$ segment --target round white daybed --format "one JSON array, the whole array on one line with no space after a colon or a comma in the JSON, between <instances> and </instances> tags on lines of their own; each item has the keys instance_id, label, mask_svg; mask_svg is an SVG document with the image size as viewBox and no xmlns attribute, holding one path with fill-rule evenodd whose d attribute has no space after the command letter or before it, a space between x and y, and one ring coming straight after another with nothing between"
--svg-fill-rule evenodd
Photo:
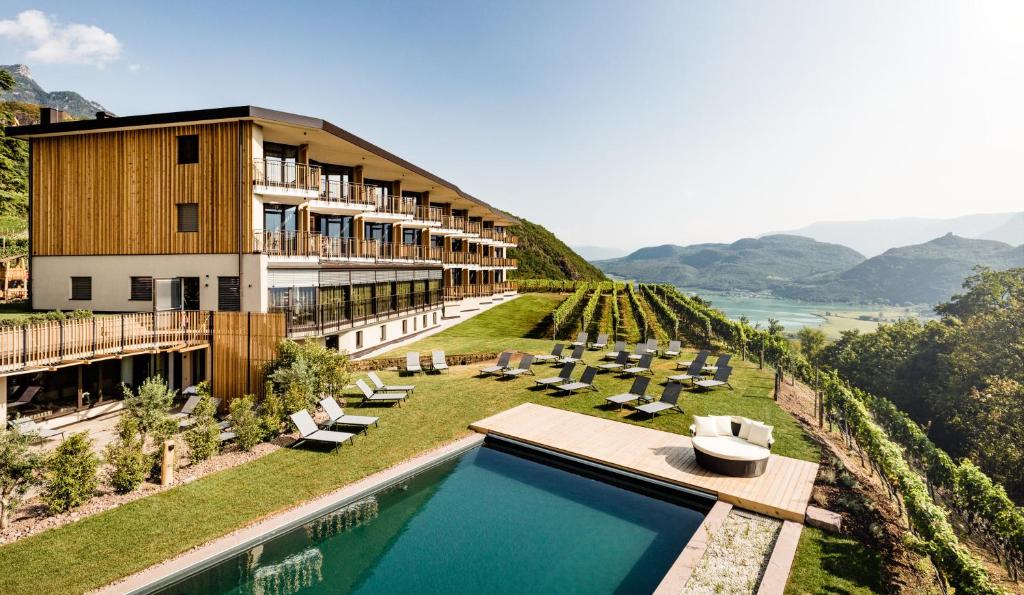
<instances>
[{"instance_id":1,"label":"round white daybed","mask_svg":"<svg viewBox=\"0 0 1024 595\"><path fill-rule=\"evenodd\" d=\"M735 434L739 434L741 424L734 418L730 420L709 418L718 430L713 434L706 429L698 430L698 424L691 425L692 443L697 463L707 470L726 475L737 477L755 477L764 474L771 453L770 448L773 441L770 437L770 430L764 446L750 441ZM758 423L748 420L741 420L750 423Z\"/></svg>"}]
</instances>

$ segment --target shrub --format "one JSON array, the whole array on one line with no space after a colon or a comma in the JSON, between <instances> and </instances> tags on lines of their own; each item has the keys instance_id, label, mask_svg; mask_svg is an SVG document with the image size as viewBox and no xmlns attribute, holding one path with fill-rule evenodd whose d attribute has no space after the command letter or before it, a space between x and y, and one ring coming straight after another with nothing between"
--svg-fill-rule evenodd
<instances>
[{"instance_id":1,"label":"shrub","mask_svg":"<svg viewBox=\"0 0 1024 595\"><path fill-rule=\"evenodd\" d=\"M266 367L267 378L273 383L275 390L285 393L289 387L297 385L308 395L314 405L317 394L335 394L349 382L349 368L348 359L346 355L316 343L310 342L300 344L286 339L279 344L276 358Z\"/></svg>"},{"instance_id":2,"label":"shrub","mask_svg":"<svg viewBox=\"0 0 1024 595\"><path fill-rule=\"evenodd\" d=\"M99 459L92 449L92 443L86 432L72 434L51 454L46 463L46 478L43 498L52 513L61 513L79 506L91 498L98 484L97 475Z\"/></svg>"},{"instance_id":3,"label":"shrub","mask_svg":"<svg viewBox=\"0 0 1024 595\"><path fill-rule=\"evenodd\" d=\"M255 408L255 398L251 395L246 395L232 401L230 405L230 417L233 430L236 435L236 443L241 450L248 451L260 443L265 434L260 419L257 415Z\"/></svg>"},{"instance_id":4,"label":"shrub","mask_svg":"<svg viewBox=\"0 0 1024 595\"><path fill-rule=\"evenodd\" d=\"M127 414L135 418L138 423L138 430L144 445L148 437L152 438L153 442L158 444L173 436L177 429L177 421L171 417L170 412L176 392L170 389L160 376L147 378L140 387L137 394L133 393L126 384L122 386Z\"/></svg>"},{"instance_id":5,"label":"shrub","mask_svg":"<svg viewBox=\"0 0 1024 595\"><path fill-rule=\"evenodd\" d=\"M288 414L285 405L284 401L280 394L274 391L272 384L268 382L265 392L265 396L259 407L258 419L265 439L271 439L279 435L284 429L284 423Z\"/></svg>"},{"instance_id":6,"label":"shrub","mask_svg":"<svg viewBox=\"0 0 1024 595\"><path fill-rule=\"evenodd\" d=\"M125 493L130 492L139 487L153 467L154 463L153 458L144 451L143 438L139 430L138 420L134 417L125 415L120 418L117 427L118 436L115 441L107 445L105 452L107 462L112 467L109 473L110 482L118 493Z\"/></svg>"},{"instance_id":7,"label":"shrub","mask_svg":"<svg viewBox=\"0 0 1024 595\"><path fill-rule=\"evenodd\" d=\"M185 433L184 438L190 449L190 458L193 464L209 459L219 451L220 445L219 435L220 429L215 418L215 407L212 398L207 394L203 394L192 413L194 423Z\"/></svg>"},{"instance_id":8,"label":"shrub","mask_svg":"<svg viewBox=\"0 0 1024 595\"><path fill-rule=\"evenodd\" d=\"M39 471L43 461L41 456L30 448L33 435L22 431L16 426L5 432L0 431L0 529L7 527L11 517L21 504L28 491L40 482Z\"/></svg>"}]
</instances>

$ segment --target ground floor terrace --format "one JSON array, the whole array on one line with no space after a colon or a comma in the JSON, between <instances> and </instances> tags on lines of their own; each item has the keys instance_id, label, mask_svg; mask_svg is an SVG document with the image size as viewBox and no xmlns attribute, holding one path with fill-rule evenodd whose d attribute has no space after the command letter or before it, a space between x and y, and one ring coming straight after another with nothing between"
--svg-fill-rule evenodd
<instances>
[{"instance_id":1,"label":"ground floor terrace","mask_svg":"<svg viewBox=\"0 0 1024 595\"><path fill-rule=\"evenodd\" d=\"M630 380L613 376L599 376L596 390L563 397L530 389L530 379L503 381L477 377L477 366L456 366L446 375L403 377L392 371L381 372L385 382L415 383L416 395L401 407L349 407L358 414L380 416L380 427L334 454L313 448L277 448L253 461L160 492L119 507L0 547L0 591L5 593L82 592L98 588L266 518L332 492L437 447L472 436L472 425L525 404L534 404L624 428L649 428L679 441L687 435L693 414L731 414L759 419L776 427L773 454L814 465L822 456L817 445L772 398L772 375L749 362L735 362L734 390L709 393L685 391L680 402L686 414L666 414L650 420L627 409L619 410L603 407L604 397L627 390ZM538 353L549 351L553 342L543 333L543 319L560 300L557 296L527 295L514 299L409 347L416 349L443 348L454 354L459 343L473 350L494 352L509 348ZM845 541L809 528L804 530L793 571L803 582L789 587L795 593L831 590L854 593L877 591L877 561L862 557ZM675 365L666 358L655 365L656 378L662 379ZM843 551L850 562L841 566L828 561L829 552ZM596 361L600 354L588 351L587 362Z\"/></svg>"}]
</instances>

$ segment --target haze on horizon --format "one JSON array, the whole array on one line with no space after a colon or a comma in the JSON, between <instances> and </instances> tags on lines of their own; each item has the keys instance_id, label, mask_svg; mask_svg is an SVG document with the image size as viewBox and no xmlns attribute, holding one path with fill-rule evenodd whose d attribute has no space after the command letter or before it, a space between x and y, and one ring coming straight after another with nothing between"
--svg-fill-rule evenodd
<instances>
[{"instance_id":1,"label":"haze on horizon","mask_svg":"<svg viewBox=\"0 0 1024 595\"><path fill-rule=\"evenodd\" d=\"M941 218L973 213L1019 211L1024 203L1024 5L1011 0L978 3L929 2L648 2L629 4L584 1L519 4L445 2L429 6L404 1L327 7L305 2L229 4L140 2L114 8L99 3L60 1L26 2L0 10L0 63L27 63L47 90L72 89L122 115L248 104L323 117L436 173L494 205L547 226L568 244L623 247L733 240L822 221L914 216Z\"/></svg>"}]
</instances>

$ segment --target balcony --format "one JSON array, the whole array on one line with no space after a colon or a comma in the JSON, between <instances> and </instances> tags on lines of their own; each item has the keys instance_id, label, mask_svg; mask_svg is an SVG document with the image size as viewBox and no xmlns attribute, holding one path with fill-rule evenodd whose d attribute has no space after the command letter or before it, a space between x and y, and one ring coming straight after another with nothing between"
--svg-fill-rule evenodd
<instances>
[{"instance_id":1,"label":"balcony","mask_svg":"<svg viewBox=\"0 0 1024 595\"><path fill-rule=\"evenodd\" d=\"M377 187L368 187L358 184L336 180L327 180L322 186L318 195L309 201L309 206L311 210L321 213L349 215L356 215L366 212L376 210Z\"/></svg>"},{"instance_id":2,"label":"balcony","mask_svg":"<svg viewBox=\"0 0 1024 595\"><path fill-rule=\"evenodd\" d=\"M290 337L304 337L328 334L418 312L433 310L441 306L443 299L441 290L403 294L394 294L377 298L351 301L335 304L324 304L275 309L270 310L285 314L286 335Z\"/></svg>"},{"instance_id":3,"label":"balcony","mask_svg":"<svg viewBox=\"0 0 1024 595\"><path fill-rule=\"evenodd\" d=\"M412 221L404 224L409 227L424 227L437 228L442 226L442 222L444 218L443 209L439 207L423 206L416 206L414 210Z\"/></svg>"},{"instance_id":4,"label":"balcony","mask_svg":"<svg viewBox=\"0 0 1024 595\"><path fill-rule=\"evenodd\" d=\"M482 257L480 265L484 267L503 268L517 268L517 263L516 259L500 257Z\"/></svg>"},{"instance_id":5,"label":"balcony","mask_svg":"<svg viewBox=\"0 0 1024 595\"><path fill-rule=\"evenodd\" d=\"M458 301L466 298L485 297L490 297L495 295L512 293L518 290L515 282L497 282L499 283L445 287L444 292L444 301Z\"/></svg>"},{"instance_id":6,"label":"balcony","mask_svg":"<svg viewBox=\"0 0 1024 595\"><path fill-rule=\"evenodd\" d=\"M457 252L448 250L443 253L442 262L446 265L451 265L461 267L468 267L466 266L476 267L481 264L481 256L479 252Z\"/></svg>"},{"instance_id":7,"label":"balcony","mask_svg":"<svg viewBox=\"0 0 1024 595\"><path fill-rule=\"evenodd\" d=\"M321 175L319 166L288 162L272 159L258 159L253 159L251 171L254 187L256 193L290 201L297 204L319 196L321 192Z\"/></svg>"},{"instance_id":8,"label":"balcony","mask_svg":"<svg viewBox=\"0 0 1024 595\"><path fill-rule=\"evenodd\" d=\"M442 251L440 247L380 242L375 240L359 240L324 236L318 233L300 232L267 232L259 230L254 232L252 252L277 257L315 258L323 261L348 260L379 262L411 262L436 263L441 262Z\"/></svg>"}]
</instances>

